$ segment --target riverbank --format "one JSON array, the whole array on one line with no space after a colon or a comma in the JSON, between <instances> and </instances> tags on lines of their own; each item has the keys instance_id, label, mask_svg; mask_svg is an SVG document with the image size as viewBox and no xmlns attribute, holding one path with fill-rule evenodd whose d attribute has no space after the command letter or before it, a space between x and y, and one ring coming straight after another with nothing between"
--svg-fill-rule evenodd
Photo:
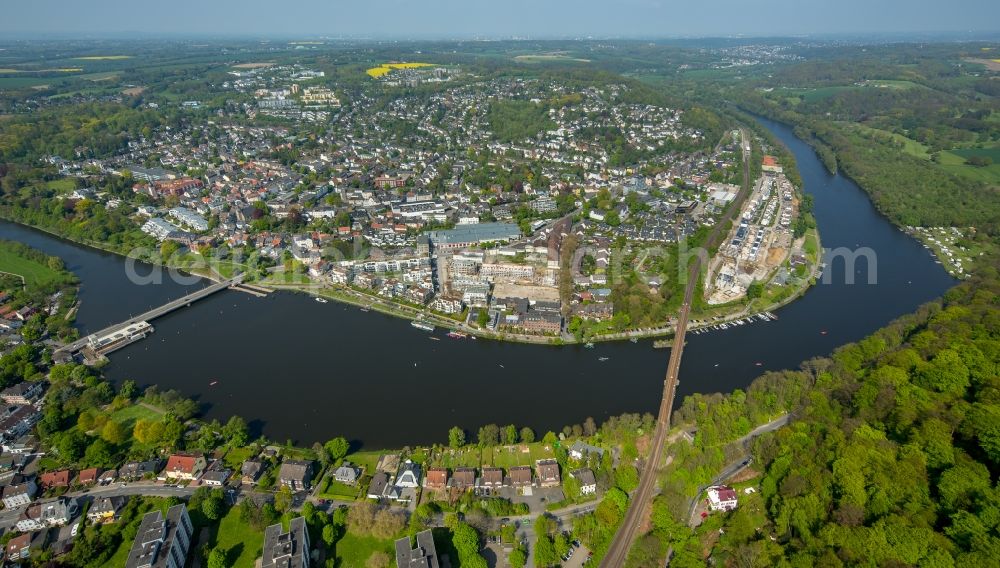
<instances>
[{"instance_id":1,"label":"riverbank","mask_svg":"<svg viewBox=\"0 0 1000 568\"><path fill-rule=\"evenodd\" d=\"M739 107L748 114L809 134L796 138L810 148L816 157L822 161L830 174L843 177L862 189L879 215L895 227L921 243L935 259L952 277L961 279L968 278L980 256L990 256L996 253L997 247L992 241L973 242L977 232L975 227L952 227L908 226L895 219L886 210L883 204L876 199L873 191L841 165L835 150L817 137L812 127L805 123L793 123L766 111L769 109L751 109ZM950 242L934 239L946 234ZM952 235L950 231L959 231L959 235ZM956 247L956 241L966 241ZM832 169L830 162L833 158Z\"/></svg>"},{"instance_id":2,"label":"riverbank","mask_svg":"<svg viewBox=\"0 0 1000 568\"><path fill-rule=\"evenodd\" d=\"M75 238L55 230L40 226L29 225L0 212L0 220L15 224L75 244L113 255L142 262L153 266L184 271L191 275L199 276L217 282L227 277L225 274L221 274L210 267L201 267L181 262L163 262L162 259L151 257L139 257L133 256L119 247L114 247L102 242Z\"/></svg>"},{"instance_id":3,"label":"riverbank","mask_svg":"<svg viewBox=\"0 0 1000 568\"><path fill-rule=\"evenodd\" d=\"M225 421L234 414L253 418L251 428L273 440L296 439L306 444L340 434L369 448L434 443L453 425L524 424L539 432L626 412L653 412L660 395L667 354L649 347L651 342L605 341L587 350L580 344L558 346L500 341L448 339L442 328L432 334L413 328L400 316L389 317L372 307L369 314L340 302L319 303L305 294L272 293L266 298L225 291L157 321L155 335L115 353L103 373L116 384L134 378L142 388L154 384L198 399L205 419ZM942 293L955 283L918 242L886 223L861 190L843 178L829 176L807 147L793 139L788 129L774 127L799 157L805 192L814 195L817 225L827 248L867 246L879 252L878 280L867 286L863 262L853 271L857 285L847 283L843 262L826 267L830 274L779 311L780 319L687 336L677 400L694 393L733 392L765 372L798 367L802 361L829 353L841 345L857 340ZM185 294L185 288L167 278L161 286L137 286L127 278L121 258L83 249L16 225L1 223L0 234L65 258L83 282L83 307L77 320L94 331ZM445 401L432 407L414 402L436 396ZM178 372L181 362L197 362Z\"/></svg>"}]
</instances>

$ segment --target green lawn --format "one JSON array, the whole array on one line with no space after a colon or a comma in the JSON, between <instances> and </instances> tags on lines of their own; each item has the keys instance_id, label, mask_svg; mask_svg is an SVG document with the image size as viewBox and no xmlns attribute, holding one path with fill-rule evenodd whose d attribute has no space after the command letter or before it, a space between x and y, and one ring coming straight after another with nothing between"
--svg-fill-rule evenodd
<instances>
[{"instance_id":1,"label":"green lawn","mask_svg":"<svg viewBox=\"0 0 1000 568\"><path fill-rule=\"evenodd\" d=\"M253 448L247 447L241 448L232 448L228 450L224 458L224 461L227 466L235 470L239 470L244 462L252 457L255 453Z\"/></svg>"},{"instance_id":2,"label":"green lawn","mask_svg":"<svg viewBox=\"0 0 1000 568\"><path fill-rule=\"evenodd\" d=\"M335 566L339 568L360 568L364 566L371 554L377 551L383 551L394 557L394 545L391 539L384 540L373 537L359 536L348 533L339 541L335 545L337 560Z\"/></svg>"},{"instance_id":3,"label":"green lawn","mask_svg":"<svg viewBox=\"0 0 1000 568\"><path fill-rule=\"evenodd\" d=\"M952 153L966 159L975 156L987 157L993 160L994 163L1000 163L1000 146L996 147L984 148L963 148L951 150Z\"/></svg>"},{"instance_id":4,"label":"green lawn","mask_svg":"<svg viewBox=\"0 0 1000 568\"><path fill-rule=\"evenodd\" d=\"M360 466L364 469L366 474L370 475L374 473L379 457L386 452L380 451L361 451L350 454L345 457L345 460L354 464Z\"/></svg>"},{"instance_id":5,"label":"green lawn","mask_svg":"<svg viewBox=\"0 0 1000 568\"><path fill-rule=\"evenodd\" d=\"M0 271L13 273L24 277L26 286L30 289L40 285L50 284L61 280L61 276L59 272L50 268L46 265L22 257L0 246Z\"/></svg>"},{"instance_id":6,"label":"green lawn","mask_svg":"<svg viewBox=\"0 0 1000 568\"><path fill-rule=\"evenodd\" d=\"M860 88L856 86L827 86L829 87L809 88L786 88L785 91L797 96L801 96L803 101L809 103L820 101L833 96L842 92L853 90Z\"/></svg>"},{"instance_id":7,"label":"green lawn","mask_svg":"<svg viewBox=\"0 0 1000 568\"><path fill-rule=\"evenodd\" d=\"M112 413L111 418L117 422L121 422L128 426L133 426L139 419L152 420L159 420L163 418L163 413L143 405L139 404L132 404Z\"/></svg>"},{"instance_id":8,"label":"green lawn","mask_svg":"<svg viewBox=\"0 0 1000 568\"><path fill-rule=\"evenodd\" d=\"M357 498L360 488L360 484L357 486L352 486L336 481L331 476L327 476L323 480L318 492L318 496L326 499L349 500L353 500Z\"/></svg>"},{"instance_id":9,"label":"green lawn","mask_svg":"<svg viewBox=\"0 0 1000 568\"><path fill-rule=\"evenodd\" d=\"M102 568L120 568L125 565L133 542L122 542L112 557L104 564Z\"/></svg>"},{"instance_id":10,"label":"green lawn","mask_svg":"<svg viewBox=\"0 0 1000 568\"><path fill-rule=\"evenodd\" d=\"M256 560L262 553L264 537L263 532L253 528L241 520L238 507L234 507L221 519L216 538L215 546L227 552L227 566L234 568L253 568Z\"/></svg>"},{"instance_id":11,"label":"green lawn","mask_svg":"<svg viewBox=\"0 0 1000 568\"><path fill-rule=\"evenodd\" d=\"M46 182L46 186L47 188L59 191L70 191L76 188L75 178L65 177Z\"/></svg>"},{"instance_id":12,"label":"green lawn","mask_svg":"<svg viewBox=\"0 0 1000 568\"><path fill-rule=\"evenodd\" d=\"M528 451L523 453L521 445L511 446L500 446L493 448L491 460L493 466L506 469L515 466L533 466L537 460L556 457L551 448L546 450L545 445L540 442L536 442L528 445ZM490 455L488 452L483 458L490 459Z\"/></svg>"},{"instance_id":13,"label":"green lawn","mask_svg":"<svg viewBox=\"0 0 1000 568\"><path fill-rule=\"evenodd\" d=\"M980 167L969 165L965 163L966 157L961 156L955 151L942 151L937 154L940 167L944 170L956 175L994 185L1000 185L1000 163L995 163L986 167Z\"/></svg>"},{"instance_id":14,"label":"green lawn","mask_svg":"<svg viewBox=\"0 0 1000 568\"><path fill-rule=\"evenodd\" d=\"M903 151L908 154L923 159L930 159L930 154L927 147L919 142L902 135L890 132L886 130L878 129L858 124L853 126L862 132L870 134L875 134L884 139L891 138L895 141L903 144Z\"/></svg>"}]
</instances>

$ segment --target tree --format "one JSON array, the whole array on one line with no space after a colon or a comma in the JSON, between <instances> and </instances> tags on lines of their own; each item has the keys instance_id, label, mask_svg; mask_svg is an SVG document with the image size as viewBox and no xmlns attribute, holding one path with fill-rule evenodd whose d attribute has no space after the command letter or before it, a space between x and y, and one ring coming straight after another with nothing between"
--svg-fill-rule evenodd
<instances>
[{"instance_id":1,"label":"tree","mask_svg":"<svg viewBox=\"0 0 1000 568\"><path fill-rule=\"evenodd\" d=\"M330 457L331 462L336 462L344 458L347 454L350 447L348 441L342 437L337 437L327 442L324 446Z\"/></svg>"},{"instance_id":2,"label":"tree","mask_svg":"<svg viewBox=\"0 0 1000 568\"><path fill-rule=\"evenodd\" d=\"M212 491L200 504L200 510L207 519L211 521L215 521L221 518L222 514L222 510L224 505L223 498L221 491Z\"/></svg>"},{"instance_id":3,"label":"tree","mask_svg":"<svg viewBox=\"0 0 1000 568\"><path fill-rule=\"evenodd\" d=\"M533 430L526 426L521 429L520 434L520 439L522 443L528 444L533 443L535 439L535 435Z\"/></svg>"},{"instance_id":4,"label":"tree","mask_svg":"<svg viewBox=\"0 0 1000 568\"><path fill-rule=\"evenodd\" d=\"M322 530L322 538L328 549L332 549L334 543L338 540L340 535L337 527L333 524L326 524Z\"/></svg>"},{"instance_id":5,"label":"tree","mask_svg":"<svg viewBox=\"0 0 1000 568\"><path fill-rule=\"evenodd\" d=\"M115 451L111 444L102 438L96 438L87 448L83 458L84 462L91 467L98 467L105 468L114 466L116 461Z\"/></svg>"},{"instance_id":6,"label":"tree","mask_svg":"<svg viewBox=\"0 0 1000 568\"><path fill-rule=\"evenodd\" d=\"M249 440L249 433L247 425L243 418L233 415L222 428L222 434L232 447L241 447L247 444Z\"/></svg>"},{"instance_id":7,"label":"tree","mask_svg":"<svg viewBox=\"0 0 1000 568\"><path fill-rule=\"evenodd\" d=\"M511 424L503 428L501 434L502 444L509 445L517 443L518 439L518 432L516 426Z\"/></svg>"},{"instance_id":8,"label":"tree","mask_svg":"<svg viewBox=\"0 0 1000 568\"><path fill-rule=\"evenodd\" d=\"M371 530L372 535L383 539L387 539L395 536L402 531L405 525L405 516L402 514L387 508L384 508L377 511L374 515Z\"/></svg>"},{"instance_id":9,"label":"tree","mask_svg":"<svg viewBox=\"0 0 1000 568\"><path fill-rule=\"evenodd\" d=\"M82 457L88 446L88 440L86 435L76 430L71 430L61 435L58 442L57 447L59 455L65 462L76 462Z\"/></svg>"},{"instance_id":10,"label":"tree","mask_svg":"<svg viewBox=\"0 0 1000 568\"><path fill-rule=\"evenodd\" d=\"M508 557L508 562L511 568L524 568L527 561L527 556L526 552L522 546L520 546L511 551Z\"/></svg>"},{"instance_id":11,"label":"tree","mask_svg":"<svg viewBox=\"0 0 1000 568\"><path fill-rule=\"evenodd\" d=\"M282 486L275 495L274 500L274 506L277 511L281 513L288 511L292 503L292 493L290 488L286 485L282 485Z\"/></svg>"},{"instance_id":12,"label":"tree","mask_svg":"<svg viewBox=\"0 0 1000 568\"><path fill-rule=\"evenodd\" d=\"M498 426L495 424L487 424L479 429L478 436L477 435L478 442L481 447L488 447L497 445L499 442L499 435L500 431Z\"/></svg>"},{"instance_id":13,"label":"tree","mask_svg":"<svg viewBox=\"0 0 1000 568\"><path fill-rule=\"evenodd\" d=\"M466 442L466 438L464 430L457 426L450 428L448 433L449 445L452 449L457 449L465 445Z\"/></svg>"},{"instance_id":14,"label":"tree","mask_svg":"<svg viewBox=\"0 0 1000 568\"><path fill-rule=\"evenodd\" d=\"M213 549L208 558L208 568L228 568L227 553L218 547Z\"/></svg>"},{"instance_id":15,"label":"tree","mask_svg":"<svg viewBox=\"0 0 1000 568\"><path fill-rule=\"evenodd\" d=\"M128 379L123 382L119 390L119 394L124 397L131 400L135 395L137 391L137 386L135 380Z\"/></svg>"},{"instance_id":16,"label":"tree","mask_svg":"<svg viewBox=\"0 0 1000 568\"><path fill-rule=\"evenodd\" d=\"M615 485L627 493L629 493L638 487L639 481L639 476L638 472L634 466L626 463L619 466L615 471Z\"/></svg>"},{"instance_id":17,"label":"tree","mask_svg":"<svg viewBox=\"0 0 1000 568\"><path fill-rule=\"evenodd\" d=\"M114 420L109 420L104 426L101 432L101 437L108 442L116 445L124 443L128 439L129 435L127 428L121 423Z\"/></svg>"},{"instance_id":18,"label":"tree","mask_svg":"<svg viewBox=\"0 0 1000 568\"><path fill-rule=\"evenodd\" d=\"M479 553L480 546L478 533L468 524L461 522L457 522L453 529L452 543L455 548L459 558L459 562L462 567L480 568L484 568L488 565L485 560Z\"/></svg>"}]
</instances>

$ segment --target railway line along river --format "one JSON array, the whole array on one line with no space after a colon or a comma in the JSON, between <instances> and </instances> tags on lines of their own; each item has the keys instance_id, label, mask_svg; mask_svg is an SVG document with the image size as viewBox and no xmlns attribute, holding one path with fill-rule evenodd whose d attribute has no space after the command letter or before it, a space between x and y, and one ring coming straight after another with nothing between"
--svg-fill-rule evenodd
<instances>
[{"instance_id":1,"label":"railway line along river","mask_svg":"<svg viewBox=\"0 0 1000 568\"><path fill-rule=\"evenodd\" d=\"M104 372L116 382L131 378L142 384L178 390L202 403L204 417L223 420L235 413L246 418L254 430L276 440L309 444L342 435L372 448L446 442L448 428L458 425L472 431L486 423L527 425L539 432L626 412L656 412L661 396L668 351L651 349L651 341L606 343L587 350L581 346L555 347L448 338L438 330L435 341L403 320L332 302L321 305L305 295L281 292L262 298L226 290L154 321L155 334L114 353ZM814 196L814 213L825 248L870 248L877 260L877 282L868 285L868 265L863 259L855 263L852 285L840 260L826 267L831 277L777 313L780 319L689 336L680 373L677 403L693 392L725 392L744 387L764 371L795 367L803 360L827 354L837 346L858 339L942 293L955 282L919 243L896 228L877 212L864 192L846 177L829 175L812 150L784 125L761 121L794 152L806 191ZM0 238L17 240L62 258L81 281L81 306L76 320L85 334L190 292L191 288L165 278L162 284L138 286L128 279L124 259L15 224L1 222Z\"/></svg>"}]
</instances>

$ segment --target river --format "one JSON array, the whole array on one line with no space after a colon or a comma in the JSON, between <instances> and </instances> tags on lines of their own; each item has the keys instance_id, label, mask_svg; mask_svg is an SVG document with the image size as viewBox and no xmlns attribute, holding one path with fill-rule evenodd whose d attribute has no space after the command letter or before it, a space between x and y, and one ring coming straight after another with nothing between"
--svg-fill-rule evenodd
<instances>
[{"instance_id":1,"label":"river","mask_svg":"<svg viewBox=\"0 0 1000 568\"><path fill-rule=\"evenodd\" d=\"M598 420L625 412L656 412L669 351L652 349L650 341L598 344L594 349L524 345L481 340L453 340L436 331L437 342L402 320L332 302L323 305L304 295L282 292L263 298L226 290L153 322L155 334L113 354L105 372L115 382L129 379L183 392L199 401L208 420L238 414L247 419L253 431L276 440L309 444L342 435L371 449L447 441L447 429L457 424L471 433L485 423L528 425L541 434L592 417ZM694 392L725 392L744 387L763 371L797 367L801 361L831 352L836 346L858 339L942 293L955 282L920 244L891 225L850 179L828 174L810 147L796 138L787 126L761 121L795 153L806 191L815 197L814 211L824 247L871 248L877 255L877 284L868 284L866 262L857 262L854 285L846 284L844 262L832 263L830 284L820 283L778 313L779 320L689 336L680 372L679 399ZM63 259L82 281L78 325L87 333L184 294L187 287L166 279L159 285L136 285L128 276L123 258L64 241L19 225L2 222L0 238L19 240Z\"/></svg>"}]
</instances>

